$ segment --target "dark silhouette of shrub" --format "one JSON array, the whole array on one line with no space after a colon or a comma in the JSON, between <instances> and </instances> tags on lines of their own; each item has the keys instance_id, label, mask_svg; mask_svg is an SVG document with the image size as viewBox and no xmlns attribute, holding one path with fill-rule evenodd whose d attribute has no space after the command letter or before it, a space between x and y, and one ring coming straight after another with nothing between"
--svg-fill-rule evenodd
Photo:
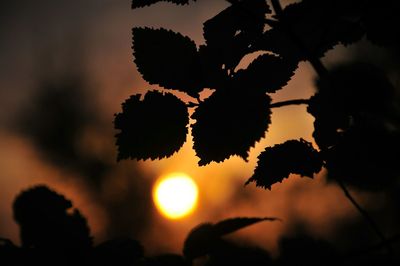
<instances>
[{"instance_id":1,"label":"dark silhouette of shrub","mask_svg":"<svg viewBox=\"0 0 400 266\"><path fill-rule=\"evenodd\" d=\"M268 253L259 248L241 247L222 239L223 236L255 223L263 221L275 221L277 218L240 218L228 219L215 224L204 224L197 227L189 234L184 246L183 255L173 254L166 254L153 257L145 257L144 249L138 241L127 238L122 238L110 240L95 246L93 245L86 219L82 216L78 210L73 208L72 202L61 195L44 186L37 186L22 192L17 197L13 207L14 217L20 227L21 248L6 239L0 239L0 260L3 265L84 265L147 265L151 266L162 265L192 265L194 259L200 256L210 256L207 265L224 265L224 261L232 261L233 265L240 265L249 260L255 263L249 265L260 265L264 261L270 261Z\"/></svg>"},{"instance_id":2,"label":"dark silhouette of shrub","mask_svg":"<svg viewBox=\"0 0 400 266\"><path fill-rule=\"evenodd\" d=\"M50 249L59 247L62 248L74 248L83 249L92 247L92 239L89 233L89 229L85 218L81 215L79 211L75 209L71 211L72 205L71 201L58 194L44 186L38 186L23 192L16 199L13 207L15 220L20 226L22 247L29 248L34 247L39 248Z\"/></svg>"}]
</instances>

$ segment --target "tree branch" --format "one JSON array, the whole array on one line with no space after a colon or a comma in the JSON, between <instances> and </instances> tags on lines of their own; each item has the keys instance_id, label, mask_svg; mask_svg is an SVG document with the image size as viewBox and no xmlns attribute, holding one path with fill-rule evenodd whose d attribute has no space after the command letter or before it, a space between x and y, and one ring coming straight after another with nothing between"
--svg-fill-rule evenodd
<instances>
[{"instance_id":1,"label":"tree branch","mask_svg":"<svg viewBox=\"0 0 400 266\"><path fill-rule=\"evenodd\" d=\"M272 103L270 106L270 108L277 108L290 105L294 105L309 104L309 99L296 99L294 100L289 100L280 102Z\"/></svg>"},{"instance_id":2,"label":"tree branch","mask_svg":"<svg viewBox=\"0 0 400 266\"><path fill-rule=\"evenodd\" d=\"M281 16L283 10L279 0L271 0L272 8L273 6L274 11L278 17Z\"/></svg>"},{"instance_id":3,"label":"tree branch","mask_svg":"<svg viewBox=\"0 0 400 266\"><path fill-rule=\"evenodd\" d=\"M383 233L380 229L379 227L368 213L367 211L363 209L360 205L353 197L345 185L339 178L335 178L336 181L341 188L345 195L353 205L368 223L373 231L374 231L381 241L383 246L385 246L389 254L392 254L393 252L392 248L389 241L388 241Z\"/></svg>"},{"instance_id":4,"label":"tree branch","mask_svg":"<svg viewBox=\"0 0 400 266\"><path fill-rule=\"evenodd\" d=\"M273 19L265 18L264 21L265 24L273 28L274 27L277 25L278 25L279 22L278 21Z\"/></svg>"}]
</instances>

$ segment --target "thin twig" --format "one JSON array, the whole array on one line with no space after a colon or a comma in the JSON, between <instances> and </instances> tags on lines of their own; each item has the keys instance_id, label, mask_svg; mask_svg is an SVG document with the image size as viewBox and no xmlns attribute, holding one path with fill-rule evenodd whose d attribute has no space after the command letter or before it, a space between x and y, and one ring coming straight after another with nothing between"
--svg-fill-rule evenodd
<instances>
[{"instance_id":1,"label":"thin twig","mask_svg":"<svg viewBox=\"0 0 400 266\"><path fill-rule=\"evenodd\" d=\"M279 23L278 21L273 19L266 18L262 21L264 21L264 23L272 28L278 25Z\"/></svg>"},{"instance_id":2,"label":"thin twig","mask_svg":"<svg viewBox=\"0 0 400 266\"><path fill-rule=\"evenodd\" d=\"M192 102L188 102L186 105L186 107L191 108L196 107L200 104Z\"/></svg>"},{"instance_id":3,"label":"thin twig","mask_svg":"<svg viewBox=\"0 0 400 266\"><path fill-rule=\"evenodd\" d=\"M276 108L290 105L294 105L309 104L309 99L296 99L294 100L289 100L280 102L272 103L270 106L270 108Z\"/></svg>"},{"instance_id":4,"label":"thin twig","mask_svg":"<svg viewBox=\"0 0 400 266\"><path fill-rule=\"evenodd\" d=\"M350 201L353 205L364 218L367 221L371 228L381 240L383 245L385 246L389 254L393 254L393 251L390 244L385 236L379 227L368 213L367 211L363 209L359 203L354 199L345 185L339 178L335 178L336 181L341 188L345 195Z\"/></svg>"}]
</instances>

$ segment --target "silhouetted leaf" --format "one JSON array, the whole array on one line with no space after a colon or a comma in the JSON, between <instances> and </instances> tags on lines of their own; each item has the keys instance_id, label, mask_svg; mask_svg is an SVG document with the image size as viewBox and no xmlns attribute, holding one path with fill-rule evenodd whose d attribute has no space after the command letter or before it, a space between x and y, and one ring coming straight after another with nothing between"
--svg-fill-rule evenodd
<instances>
[{"instance_id":1,"label":"silhouetted leaf","mask_svg":"<svg viewBox=\"0 0 400 266\"><path fill-rule=\"evenodd\" d=\"M221 240L221 237L227 234L232 233L238 230L253 224L264 221L275 221L280 219L273 217L265 217L261 218L253 217L249 218L245 217L239 217L224 220L214 224L209 223L201 224L192 229L188 235L184 243L183 253L185 257L189 259L189 260L206 255L211 252L216 251L215 249L219 249L225 247L226 243Z\"/></svg>"},{"instance_id":2,"label":"silhouetted leaf","mask_svg":"<svg viewBox=\"0 0 400 266\"><path fill-rule=\"evenodd\" d=\"M92 240L86 220L76 208L71 211L72 205L71 201L44 186L37 186L23 192L17 197L13 205L14 217L20 227L20 233L22 246L28 248L39 248L56 250L57 249L84 250L92 247Z\"/></svg>"},{"instance_id":3,"label":"silhouetted leaf","mask_svg":"<svg viewBox=\"0 0 400 266\"><path fill-rule=\"evenodd\" d=\"M155 91L149 91L141 102L140 95L133 95L121 105L124 112L116 114L114 122L115 128L122 131L116 135L118 150L118 160L130 158L133 159L153 159L171 156L173 153L177 152L186 140L187 128L189 121L188 112L184 103L175 96L169 93L163 93Z\"/></svg>"},{"instance_id":4,"label":"silhouetted leaf","mask_svg":"<svg viewBox=\"0 0 400 266\"><path fill-rule=\"evenodd\" d=\"M232 233L238 230L256 223L264 221L275 221L280 220L279 218L271 217L265 217L261 218L257 217L239 217L237 218L232 218L224 220L219 222L214 225L214 231L216 235L221 236Z\"/></svg>"},{"instance_id":5,"label":"silhouetted leaf","mask_svg":"<svg viewBox=\"0 0 400 266\"><path fill-rule=\"evenodd\" d=\"M257 37L262 35L264 24L265 15L271 12L265 0L240 0L238 1L231 1L232 5L204 23L204 37L210 53L215 59L218 64L218 67L222 67L226 70L233 70L240 61L242 57L250 51L249 48Z\"/></svg>"},{"instance_id":6,"label":"silhouetted leaf","mask_svg":"<svg viewBox=\"0 0 400 266\"><path fill-rule=\"evenodd\" d=\"M199 257L206 255L211 250L211 245L217 241L219 236L217 236L214 232L212 223L204 223L206 224L201 224L192 229L186 238L184 242L183 251L184 256L190 260Z\"/></svg>"},{"instance_id":7,"label":"silhouetted leaf","mask_svg":"<svg viewBox=\"0 0 400 266\"><path fill-rule=\"evenodd\" d=\"M133 28L133 39L134 61L137 65L138 71L142 74L143 78L151 84L157 84L168 89L180 90L187 93L192 96L196 97L198 93L203 89L202 78L202 73L199 55L195 43L189 38L177 33L163 29L139 28Z\"/></svg>"},{"instance_id":8,"label":"silhouetted leaf","mask_svg":"<svg viewBox=\"0 0 400 266\"><path fill-rule=\"evenodd\" d=\"M203 66L204 83L204 87L212 89L217 89L225 86L229 78L228 71L225 67L223 62L220 57L220 55L218 51L205 45L200 45L199 52L202 66Z\"/></svg>"},{"instance_id":9,"label":"silhouetted leaf","mask_svg":"<svg viewBox=\"0 0 400 266\"><path fill-rule=\"evenodd\" d=\"M168 2L181 5L184 5L189 3L189 0L132 0L132 8L138 8L151 5L158 2ZM197 0L192 0L195 1Z\"/></svg>"},{"instance_id":10,"label":"silhouetted leaf","mask_svg":"<svg viewBox=\"0 0 400 266\"><path fill-rule=\"evenodd\" d=\"M215 91L211 96L201 103L192 116L197 121L192 126L192 131L194 142L194 148L198 157L200 158L199 165L204 165L210 163L211 161L220 162L228 158L232 155L237 155L245 159L248 157L248 150L258 141L264 136L270 122L270 97L261 91L250 88L237 89L233 86Z\"/></svg>"},{"instance_id":11,"label":"silhouetted leaf","mask_svg":"<svg viewBox=\"0 0 400 266\"><path fill-rule=\"evenodd\" d=\"M271 29L265 32L259 43L255 47L274 52L293 61L309 59L310 56L321 57L329 50L339 43L347 45L356 41L360 40L364 32L359 23L351 15L353 14L342 13L345 2L328 0L326 1L316 1L305 1L289 5L283 10L283 14L279 18L280 22Z\"/></svg>"},{"instance_id":12,"label":"silhouetted leaf","mask_svg":"<svg viewBox=\"0 0 400 266\"><path fill-rule=\"evenodd\" d=\"M297 67L297 63L294 63L288 60L284 60L276 56L268 54L265 54L258 57L244 70L239 70L235 76L234 81L238 83L238 86L243 87L249 87L253 89L260 90L265 92L272 93L280 89L285 86L294 74L294 72Z\"/></svg>"},{"instance_id":13,"label":"silhouetted leaf","mask_svg":"<svg viewBox=\"0 0 400 266\"><path fill-rule=\"evenodd\" d=\"M312 178L314 174L319 172L322 168L323 162L318 152L312 146L312 144L300 138L300 141L294 140L290 140L282 144L275 145L275 146L266 148L258 157L258 164L251 178L245 183L248 184L251 182L256 182L256 185L270 190L272 185L283 180L283 179L288 177L291 173L303 176L307 176Z\"/></svg>"}]
</instances>

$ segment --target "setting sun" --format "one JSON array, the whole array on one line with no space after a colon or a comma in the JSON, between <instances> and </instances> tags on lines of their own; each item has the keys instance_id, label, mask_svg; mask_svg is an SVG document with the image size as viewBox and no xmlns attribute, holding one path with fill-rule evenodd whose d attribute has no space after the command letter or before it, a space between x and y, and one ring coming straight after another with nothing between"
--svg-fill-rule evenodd
<instances>
[{"instance_id":1,"label":"setting sun","mask_svg":"<svg viewBox=\"0 0 400 266\"><path fill-rule=\"evenodd\" d=\"M178 219L188 215L195 209L197 203L198 193L198 189L196 184L191 177L183 173L173 173L159 179L154 186L153 193L153 199L157 208L162 214L168 218L173 219Z\"/></svg>"}]
</instances>

